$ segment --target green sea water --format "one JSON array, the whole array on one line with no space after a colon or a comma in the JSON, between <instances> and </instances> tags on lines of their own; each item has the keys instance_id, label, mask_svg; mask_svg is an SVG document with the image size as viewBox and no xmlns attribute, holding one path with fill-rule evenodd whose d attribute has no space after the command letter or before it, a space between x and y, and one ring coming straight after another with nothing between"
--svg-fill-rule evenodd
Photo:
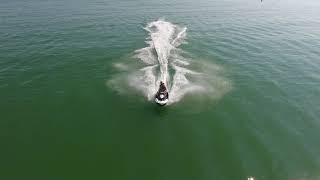
<instances>
[{"instance_id":1,"label":"green sea water","mask_svg":"<svg viewBox=\"0 0 320 180\"><path fill-rule=\"evenodd\" d=\"M7 180L170 180L245 180L251 176L257 180L320 180L320 2L316 0L257 0L253 1L245 0L157 0L91 0L1 0L0 5L0 180ZM152 93L161 74L159 70L159 60L169 60L168 86L176 91L171 90L169 106L159 107L153 102ZM150 65L155 67L152 75L143 73ZM150 24L164 21L164 25L147 28ZM149 48L152 56L140 53ZM158 28L163 28L160 35L152 32ZM176 45L169 51L163 51L172 45ZM169 37L171 44L164 40ZM169 34L173 27L174 35Z\"/></svg>"}]
</instances>

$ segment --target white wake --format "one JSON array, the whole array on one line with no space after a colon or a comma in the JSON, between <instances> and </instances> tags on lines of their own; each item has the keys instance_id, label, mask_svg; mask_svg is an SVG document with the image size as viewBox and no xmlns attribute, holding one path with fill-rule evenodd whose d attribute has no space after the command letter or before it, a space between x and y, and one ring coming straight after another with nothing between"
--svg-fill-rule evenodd
<instances>
[{"instance_id":1,"label":"white wake","mask_svg":"<svg viewBox=\"0 0 320 180\"><path fill-rule=\"evenodd\" d=\"M108 83L108 85L115 88L120 92L124 92L129 88L127 87L133 88L141 92L146 96L148 100L153 100L161 80L165 83L169 91L169 104L177 102L183 98L187 94L205 94L215 98L220 97L230 89L230 83L220 75L222 69L218 66L204 61L196 61L190 58L186 58L187 53L183 51L179 48L180 45L186 43L186 38L187 28L179 26L163 20L158 20L150 23L144 28L149 34L146 40L147 47L136 50L133 55L134 59L138 60L137 64L133 65L129 63L117 63L113 66L126 73L113 77Z\"/></svg>"}]
</instances>

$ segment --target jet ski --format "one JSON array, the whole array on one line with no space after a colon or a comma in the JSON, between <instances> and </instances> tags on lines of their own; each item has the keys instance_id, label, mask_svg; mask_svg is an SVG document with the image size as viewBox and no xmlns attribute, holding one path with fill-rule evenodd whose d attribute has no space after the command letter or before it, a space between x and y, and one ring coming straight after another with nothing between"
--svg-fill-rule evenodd
<instances>
[{"instance_id":1,"label":"jet ski","mask_svg":"<svg viewBox=\"0 0 320 180\"><path fill-rule=\"evenodd\" d=\"M161 80L160 84L159 89L156 94L155 97L155 102L159 105L163 106L167 104L169 96L167 89L164 83Z\"/></svg>"}]
</instances>

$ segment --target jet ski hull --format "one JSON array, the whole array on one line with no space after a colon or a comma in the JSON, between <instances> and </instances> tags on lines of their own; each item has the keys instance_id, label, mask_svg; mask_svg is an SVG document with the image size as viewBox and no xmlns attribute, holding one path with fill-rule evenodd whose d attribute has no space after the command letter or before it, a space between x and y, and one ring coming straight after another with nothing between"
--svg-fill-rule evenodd
<instances>
[{"instance_id":1,"label":"jet ski hull","mask_svg":"<svg viewBox=\"0 0 320 180\"><path fill-rule=\"evenodd\" d=\"M159 105L163 106L167 104L168 102L169 95L166 87L163 82L160 82L160 84L159 89L155 96L155 102Z\"/></svg>"},{"instance_id":2,"label":"jet ski hull","mask_svg":"<svg viewBox=\"0 0 320 180\"><path fill-rule=\"evenodd\" d=\"M169 99L161 100L157 99L159 98L155 98L155 101L158 105L163 106L167 104L168 100Z\"/></svg>"}]
</instances>

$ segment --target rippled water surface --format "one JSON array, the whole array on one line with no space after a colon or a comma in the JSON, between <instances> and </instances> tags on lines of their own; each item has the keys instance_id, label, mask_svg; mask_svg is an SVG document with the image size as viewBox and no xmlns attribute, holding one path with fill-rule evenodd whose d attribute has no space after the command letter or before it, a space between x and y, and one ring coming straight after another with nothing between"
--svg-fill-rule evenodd
<instances>
[{"instance_id":1,"label":"rippled water surface","mask_svg":"<svg viewBox=\"0 0 320 180\"><path fill-rule=\"evenodd\" d=\"M253 1L245 0L180 0L155 1L145 0L104 0L59 0L55 1L25 0L1 0L0 8L0 179L7 180L105 179L170 180L245 180L250 176L258 180L316 180L320 178L320 4L317 0L257 0ZM169 106L159 108L153 101L153 94L157 89L159 81L165 79L171 94Z\"/></svg>"}]
</instances>

